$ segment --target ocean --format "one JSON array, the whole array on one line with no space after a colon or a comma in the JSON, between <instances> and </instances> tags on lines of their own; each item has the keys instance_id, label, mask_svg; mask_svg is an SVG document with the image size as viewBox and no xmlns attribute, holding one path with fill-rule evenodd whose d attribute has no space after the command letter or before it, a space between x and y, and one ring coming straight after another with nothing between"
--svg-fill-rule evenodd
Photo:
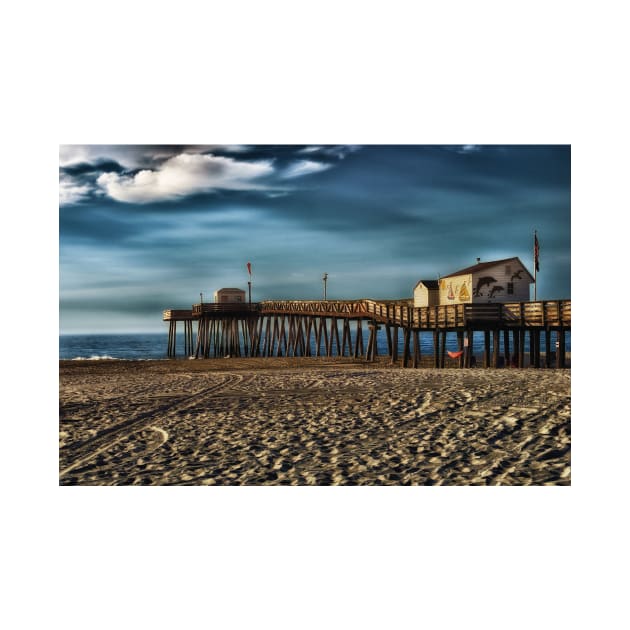
<instances>
[{"instance_id":1,"label":"ocean","mask_svg":"<svg viewBox=\"0 0 630 630\"><path fill-rule=\"evenodd\" d=\"M59 358L73 360L98 360L107 359L130 360L154 360L167 359L167 346L168 334L166 330L162 333L59 335ZM433 338L431 332L420 334L421 354L433 355ZM381 326L377 338L378 354L387 354L387 344L385 328ZM483 355L483 333L476 331L473 342L474 355ZM184 342L183 327L177 333L177 358L184 358ZM457 338L455 333L447 333L446 350L457 350ZM570 332L566 332L566 351L571 352L571 339ZM555 349L556 333L551 332L551 349ZM402 357L402 334L399 330L399 356ZM366 326L363 331L364 348L366 347L368 338ZM529 351L529 338L526 334L525 353ZM541 351L544 351L544 332L541 336ZM501 344L500 349L503 354L503 337L501 334ZM311 345L313 356L315 355L314 340ZM193 346L196 340L196 329L194 333ZM354 344L354 325L352 339Z\"/></svg>"}]
</instances>

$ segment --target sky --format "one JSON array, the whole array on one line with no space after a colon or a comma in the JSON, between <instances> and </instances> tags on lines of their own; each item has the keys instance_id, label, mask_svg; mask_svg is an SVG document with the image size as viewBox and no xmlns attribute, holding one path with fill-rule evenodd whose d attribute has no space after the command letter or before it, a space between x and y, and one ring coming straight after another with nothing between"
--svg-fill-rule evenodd
<instances>
[{"instance_id":1,"label":"sky","mask_svg":"<svg viewBox=\"0 0 630 630\"><path fill-rule=\"evenodd\" d=\"M435 279L482 261L518 256L533 275L533 232L537 229L540 248L540 270L537 277L537 299L570 298L571 228L571 151L566 145L60 145L59 153L60 333L164 332L163 308L189 308L203 296L206 302L219 287L248 287L247 261L252 265L252 300L323 298L322 274L327 273L327 299L409 299L418 279Z\"/></svg>"}]
</instances>

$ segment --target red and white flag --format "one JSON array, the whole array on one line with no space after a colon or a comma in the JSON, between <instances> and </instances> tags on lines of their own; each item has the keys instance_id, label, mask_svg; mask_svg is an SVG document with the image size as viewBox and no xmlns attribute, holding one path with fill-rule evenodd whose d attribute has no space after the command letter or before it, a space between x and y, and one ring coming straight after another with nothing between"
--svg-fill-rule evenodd
<instances>
[{"instance_id":1,"label":"red and white flag","mask_svg":"<svg viewBox=\"0 0 630 630\"><path fill-rule=\"evenodd\" d=\"M250 278L251 276L251 272L252 274L251 267L251 263L249 262L247 262L247 267Z\"/></svg>"}]
</instances>

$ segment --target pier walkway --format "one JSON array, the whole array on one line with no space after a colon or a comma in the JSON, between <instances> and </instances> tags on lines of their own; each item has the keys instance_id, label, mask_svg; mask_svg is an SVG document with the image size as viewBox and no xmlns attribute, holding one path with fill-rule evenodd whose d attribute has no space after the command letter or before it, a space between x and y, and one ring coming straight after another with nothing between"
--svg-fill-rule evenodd
<instances>
[{"instance_id":1,"label":"pier walkway","mask_svg":"<svg viewBox=\"0 0 630 630\"><path fill-rule=\"evenodd\" d=\"M193 305L191 310L164 310L163 319L170 322L168 356L175 356L176 323L183 320L185 328L185 355L200 358L227 356L350 356L374 360L378 353L376 338L378 330L385 325L388 353L393 363L399 362L398 334L402 334L403 350L400 362L403 367L417 367L421 363L419 334L433 334L433 367L457 366L470 367L474 362L472 351L474 332L484 335L484 367L498 367L511 364L522 368L525 364L525 334L529 335L529 366L539 367L566 367L565 333L571 329L571 300L551 300L531 302L444 305L428 307L414 307L412 300L269 300L256 303L202 303ZM446 333L456 333L458 356L446 358ZM197 338L193 354L192 323L198 321ZM363 322L367 322L368 342L363 342ZM552 351L550 340L554 331L558 346ZM544 333L544 362L541 358L542 333ZM355 322L355 332L351 330L350 322Z\"/></svg>"}]
</instances>

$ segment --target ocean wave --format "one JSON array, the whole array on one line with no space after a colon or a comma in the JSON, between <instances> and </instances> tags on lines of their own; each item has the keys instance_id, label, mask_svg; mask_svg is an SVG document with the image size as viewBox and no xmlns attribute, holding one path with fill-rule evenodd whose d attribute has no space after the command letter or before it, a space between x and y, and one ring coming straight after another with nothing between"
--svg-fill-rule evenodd
<instances>
[{"instance_id":1,"label":"ocean wave","mask_svg":"<svg viewBox=\"0 0 630 630\"><path fill-rule=\"evenodd\" d=\"M108 355L93 355L89 357L84 357L80 356L72 358L71 360L122 360Z\"/></svg>"}]
</instances>

